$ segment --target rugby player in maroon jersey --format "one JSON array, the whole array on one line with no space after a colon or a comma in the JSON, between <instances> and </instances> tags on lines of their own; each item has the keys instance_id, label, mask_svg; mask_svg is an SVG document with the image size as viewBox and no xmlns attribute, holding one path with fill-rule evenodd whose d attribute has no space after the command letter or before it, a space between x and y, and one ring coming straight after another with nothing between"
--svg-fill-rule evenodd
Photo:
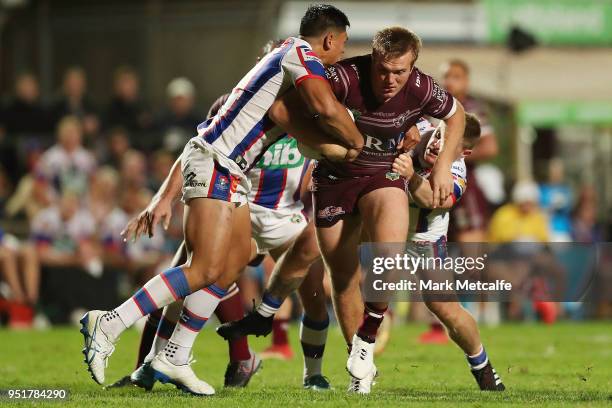
<instances>
[{"instance_id":1,"label":"rugby player in maroon jersey","mask_svg":"<svg viewBox=\"0 0 612 408\"><path fill-rule=\"evenodd\" d=\"M365 303L361 302L358 246L362 237L362 229L370 241L381 243L393 243L404 242L408 233L408 200L404 178L392 171L391 166L400 151L411 147L412 138L406 140L407 133L422 115L429 115L445 121L447 125L447 140L432 172L431 183L435 202L442 204L450 194L453 181L450 168L462 137L465 124L465 115L461 104L445 91L430 77L414 67L421 45L419 37L411 31L398 27L382 29L374 37L372 54L348 59L328 68L328 79L337 98L354 113L358 129L364 134L364 149L353 163L335 163L321 159L313 173L313 197L318 240L324 260L331 273L334 292L334 303L344 337L355 353L364 350L370 363L366 372L352 373L350 391L367 393L376 372L371 355L377 330L387 307L387 303ZM292 134L299 134L298 124L304 121L304 107L297 97L288 93L270 109L269 115L278 124ZM256 328L259 318L256 311L236 324L219 328L220 335L231 337L232 333L266 334Z\"/></svg>"}]
</instances>

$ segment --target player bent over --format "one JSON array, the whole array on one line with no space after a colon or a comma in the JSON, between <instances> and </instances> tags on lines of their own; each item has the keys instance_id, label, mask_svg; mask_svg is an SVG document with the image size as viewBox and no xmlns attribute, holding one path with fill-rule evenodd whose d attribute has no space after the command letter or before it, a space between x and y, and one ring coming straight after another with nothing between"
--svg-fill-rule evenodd
<instances>
[{"instance_id":1,"label":"player bent over","mask_svg":"<svg viewBox=\"0 0 612 408\"><path fill-rule=\"evenodd\" d=\"M83 351L88 369L96 382L103 384L106 364L121 333L145 315L202 289L207 297L207 307L211 314L233 280L224 287L216 283L223 272L237 277L250 255L250 219L246 196L251 188L244 172L254 165L267 146L276 141L283 132L267 117L268 110L276 98L295 87L306 108L325 132L350 148L353 156L362 148L363 138L346 111L337 101L326 82L323 64L335 63L343 53L349 22L342 12L332 6L314 5L307 10L300 27L300 38L290 37L278 48L263 58L238 84L217 115L198 126L198 135L188 142L180 160L176 162L158 194L149 221L138 227L146 229L155 225L163 215L167 219L171 202L182 189L182 198L185 203L184 230L188 261L179 267L172 268L153 278L128 300L110 312L92 311L85 314L81 320L85 346ZM187 347L177 348L176 354L181 356L182 364L165 363L168 372L173 375L167 379L187 391L197 394L210 394L215 391L203 381L193 382L194 373L189 364L188 352L195 336L183 339ZM204 324L194 311L195 326ZM194 386L186 386L183 378Z\"/></svg>"},{"instance_id":2,"label":"player bent over","mask_svg":"<svg viewBox=\"0 0 612 408\"><path fill-rule=\"evenodd\" d=\"M466 172L464 157L470 154L480 135L480 125L477 118L471 114L466 114L466 126L463 143L459 150L451 168L454 179L454 187L452 195L441 205L433 206L433 196L428 180L444 142L445 127L443 123L439 126L426 132L410 157L408 153L401 155L394 164L394 169L401 174L411 175L409 183L409 190L411 197L410 212L411 224L408 239L412 244L407 251L415 256L422 256L424 251L427 257L445 256L446 250L446 238L449 222L449 211L457 202L467 187ZM489 360L481 341L476 321L461 305L453 292L453 301L432 301L424 294L426 306L446 327L451 338L465 353L472 373L481 390L503 391L505 387ZM367 367L357 367L368 363L368 359L362 360L358 358L352 361L352 366L367 371ZM371 343L365 341L357 343L366 347L368 356L373 355L369 350ZM363 326L367 324L367 314L357 336L361 338L363 334ZM375 339L376 333L369 334Z\"/></svg>"}]
</instances>

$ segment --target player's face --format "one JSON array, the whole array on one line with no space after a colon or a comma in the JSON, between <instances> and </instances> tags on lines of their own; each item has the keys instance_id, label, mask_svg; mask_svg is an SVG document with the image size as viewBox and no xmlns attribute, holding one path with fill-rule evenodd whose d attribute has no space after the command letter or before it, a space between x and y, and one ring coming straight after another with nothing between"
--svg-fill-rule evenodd
<instances>
[{"instance_id":1,"label":"player's face","mask_svg":"<svg viewBox=\"0 0 612 408\"><path fill-rule=\"evenodd\" d=\"M375 95L380 102L386 102L395 96L403 87L407 82L411 72L414 59L412 52L409 52L397 57L386 58L375 53L373 55L372 84Z\"/></svg>"},{"instance_id":2,"label":"player's face","mask_svg":"<svg viewBox=\"0 0 612 408\"><path fill-rule=\"evenodd\" d=\"M442 129L439 125L431 135L423 152L423 160L427 165L432 166L434 165L437 159L439 154L443 147L444 143Z\"/></svg>"},{"instance_id":3,"label":"player's face","mask_svg":"<svg viewBox=\"0 0 612 408\"><path fill-rule=\"evenodd\" d=\"M443 81L443 85L453 96L458 97L463 97L467 92L469 84L469 78L466 72L461 66L457 65L450 65L444 75Z\"/></svg>"}]
</instances>

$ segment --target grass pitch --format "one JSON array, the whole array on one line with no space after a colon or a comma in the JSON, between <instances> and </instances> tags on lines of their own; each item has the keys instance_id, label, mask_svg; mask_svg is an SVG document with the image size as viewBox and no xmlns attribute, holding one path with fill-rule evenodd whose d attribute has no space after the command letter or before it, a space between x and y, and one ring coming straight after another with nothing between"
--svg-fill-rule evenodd
<instances>
[{"instance_id":1,"label":"grass pitch","mask_svg":"<svg viewBox=\"0 0 612 408\"><path fill-rule=\"evenodd\" d=\"M462 354L454 345L420 345L416 338L426 328L421 325L411 325L395 328L388 349L376 360L380 375L370 396L348 396L345 391L348 381L345 370L346 352L338 328L331 328L325 355L324 371L334 385L334 391L327 393L314 393L301 389L302 363L296 326L292 328L291 337L296 356L291 362L265 360L263 370L253 378L247 389L223 389L223 375L227 361L226 344L208 326L196 343L194 370L217 389L217 396L205 398L186 396L172 386L157 384L150 394L135 388L106 391L91 380L82 361L82 337L77 328L63 328L40 332L33 331L15 332L0 330L0 389L15 388L64 388L70 391L70 399L66 402L49 402L50 406L99 407L168 407L175 406L246 407L277 406L293 407L310 406L360 406L373 407L407 405L414 406L462 406L477 407L500 406L612 406L612 325L610 321L593 323L562 323L552 326L516 324L481 330L489 356L508 389L506 393L485 393L478 391ZM139 335L134 329L123 335L107 369L107 382L111 382L130 372L133 367ZM264 349L270 339L251 339L251 346L256 350ZM32 402L18 402L0 399L0 405L32 406Z\"/></svg>"}]
</instances>

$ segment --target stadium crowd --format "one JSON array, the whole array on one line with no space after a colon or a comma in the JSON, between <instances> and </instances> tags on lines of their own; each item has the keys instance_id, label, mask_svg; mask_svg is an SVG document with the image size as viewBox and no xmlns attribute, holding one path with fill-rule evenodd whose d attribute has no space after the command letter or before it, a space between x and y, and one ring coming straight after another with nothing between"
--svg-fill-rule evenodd
<instances>
[{"instance_id":1,"label":"stadium crowd","mask_svg":"<svg viewBox=\"0 0 612 408\"><path fill-rule=\"evenodd\" d=\"M153 109L141 97L139 75L131 67L119 67L114 74L113 97L103 109L94 105L88 96L86 73L78 66L65 71L59 94L53 103L42 104L37 78L31 73L20 74L15 82L14 94L0 107L0 312L3 323L16 328L76 321L83 309L105 308L166 267L182 239L181 204L177 204L171 226L151 238L125 243L119 235L129 219L144 208L165 177L187 140L195 134L195 128L205 117L204 111L196 108L194 86L187 78L174 78L167 86L167 106ZM597 222L597 197L592 187L573 192L564 180L562 162L554 160L550 162L549 178L539 185L526 180L514 184L508 199L504 199L504 182L491 166L473 166L472 173L477 181L469 186L476 194L452 215L455 240L465 242L511 242L516 240L598 242L605 240L603 229ZM449 88L466 106L469 69L463 62L454 61L447 70ZM485 125L491 136L475 157L475 163L495 157L498 150L492 128ZM458 89L450 89L453 75L459 78ZM466 209L471 201L477 208ZM270 270L270 261L263 266Z\"/></svg>"}]
</instances>

